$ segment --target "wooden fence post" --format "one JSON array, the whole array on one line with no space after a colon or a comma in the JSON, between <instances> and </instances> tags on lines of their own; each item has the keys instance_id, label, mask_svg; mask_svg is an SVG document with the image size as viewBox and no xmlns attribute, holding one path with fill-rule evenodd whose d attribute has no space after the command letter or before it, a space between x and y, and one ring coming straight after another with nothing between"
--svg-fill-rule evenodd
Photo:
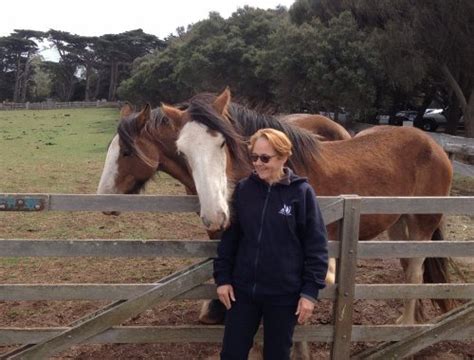
<instances>
[{"instance_id":1,"label":"wooden fence post","mask_svg":"<svg viewBox=\"0 0 474 360\"><path fill-rule=\"evenodd\" d=\"M357 261L357 249L359 234L360 212L360 197L353 195L344 196L344 207L343 218L340 222L339 232L340 250L340 259L338 263L336 279L337 287L337 293L334 308L334 339L331 351L331 359L336 360L349 359L350 353L352 326L352 320L355 284L355 276Z\"/></svg>"}]
</instances>

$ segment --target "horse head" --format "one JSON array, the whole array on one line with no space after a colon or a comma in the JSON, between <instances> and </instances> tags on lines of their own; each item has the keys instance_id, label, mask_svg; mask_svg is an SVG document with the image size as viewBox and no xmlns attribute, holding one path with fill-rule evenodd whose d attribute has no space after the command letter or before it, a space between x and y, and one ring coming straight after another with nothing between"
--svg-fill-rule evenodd
<instances>
[{"instance_id":1,"label":"horse head","mask_svg":"<svg viewBox=\"0 0 474 360\"><path fill-rule=\"evenodd\" d=\"M109 146L103 171L98 188L97 194L138 194L158 170L163 171L180 181L186 188L188 194L196 193L193 181L185 160L178 155L175 143L180 129L164 115L160 108L151 110L148 104L139 112L135 112L132 105L126 103L120 112L121 117L116 134Z\"/></svg>"},{"instance_id":2,"label":"horse head","mask_svg":"<svg viewBox=\"0 0 474 360\"><path fill-rule=\"evenodd\" d=\"M144 135L145 131L146 125L150 120L151 112L150 106L146 105L140 112L134 112L131 106L127 103L121 111L121 119L118 127L118 131L109 145L103 170L100 180L97 192L99 194L134 194L139 193L149 179L151 179L155 172L159 162L159 155L156 147L150 139ZM107 214L119 215L117 212L111 212Z\"/></svg>"},{"instance_id":3,"label":"horse head","mask_svg":"<svg viewBox=\"0 0 474 360\"><path fill-rule=\"evenodd\" d=\"M192 174L201 205L200 216L207 229L212 231L221 230L229 225L229 189L227 172L231 166L232 155L239 148L233 128L227 117L227 108L230 103L230 92L227 88L223 93L216 97L210 103L208 96L204 99L197 96L189 101L189 106L185 111L166 105L162 105L161 109L168 118L180 129L176 145L180 154L185 157Z\"/></svg>"}]
</instances>

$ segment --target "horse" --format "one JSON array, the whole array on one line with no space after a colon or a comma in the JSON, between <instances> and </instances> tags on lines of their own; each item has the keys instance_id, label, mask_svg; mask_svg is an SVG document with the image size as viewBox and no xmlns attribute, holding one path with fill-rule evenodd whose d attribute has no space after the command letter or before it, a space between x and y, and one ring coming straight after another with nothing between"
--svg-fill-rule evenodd
<instances>
[{"instance_id":1,"label":"horse","mask_svg":"<svg viewBox=\"0 0 474 360\"><path fill-rule=\"evenodd\" d=\"M212 101L198 95L190 100L188 108L184 110L168 105L162 105L162 110L175 126L178 132L176 144L179 152L184 155L191 170L201 204L201 216L208 229L219 230L229 225L229 201L233 186L238 180L250 174L252 167L245 142L257 129L271 127L282 131L288 135L294 146L288 165L299 175L306 176L318 195L336 196L342 194L357 194L363 196L448 196L451 187L453 171L447 155L435 141L418 129L390 127L348 140L321 143L307 132L271 116L259 114L247 109L231 107L230 90L226 89ZM390 239L417 240L434 240L443 238L441 228L442 214L378 214L361 216L359 238L367 241L387 230ZM407 282L417 284L424 282L449 282L447 271L447 259L419 258L400 259ZM403 313L396 322L400 324L412 324L423 320L420 302L414 299L405 301ZM444 312L454 307L452 301L443 299L437 302ZM336 224L331 224L327 227L329 238L335 239L338 230ZM334 282L335 261L332 261L326 282Z\"/></svg>"},{"instance_id":2,"label":"horse","mask_svg":"<svg viewBox=\"0 0 474 360\"><path fill-rule=\"evenodd\" d=\"M113 138L108 147L106 158L97 191L98 194L138 194L153 177L157 171L162 171L179 180L185 186L187 194L197 194L192 177L185 161L177 152L175 144L176 138L176 130L171 122L165 117L160 108L152 109L148 104L139 112L135 112L129 103L121 109L121 119L117 129L117 133Z\"/></svg>"},{"instance_id":3,"label":"horse","mask_svg":"<svg viewBox=\"0 0 474 360\"><path fill-rule=\"evenodd\" d=\"M158 171L165 172L183 184L188 195L197 195L197 191L189 168L183 156L178 153L175 143L178 135L178 128L163 113L160 108L152 109L147 105L138 113L131 104L125 103L120 112L120 120L116 134L109 145L103 170L97 190L98 194L138 194ZM301 114L282 115L280 119L296 125L309 131L321 141L350 138L349 133L341 126L330 119L321 115ZM223 322L224 309L218 300L204 303L199 319L202 323L211 324ZM219 239L221 232L212 228L207 230L210 239ZM113 211L104 213L110 215L118 215L120 212ZM238 109L240 105L232 103L233 108Z\"/></svg>"},{"instance_id":4,"label":"horse","mask_svg":"<svg viewBox=\"0 0 474 360\"><path fill-rule=\"evenodd\" d=\"M320 141L329 141L346 140L351 138L350 134L343 126L332 120L322 115L316 114L305 114L300 113L296 114L291 114L278 117L279 119L307 130L315 134Z\"/></svg>"}]
</instances>

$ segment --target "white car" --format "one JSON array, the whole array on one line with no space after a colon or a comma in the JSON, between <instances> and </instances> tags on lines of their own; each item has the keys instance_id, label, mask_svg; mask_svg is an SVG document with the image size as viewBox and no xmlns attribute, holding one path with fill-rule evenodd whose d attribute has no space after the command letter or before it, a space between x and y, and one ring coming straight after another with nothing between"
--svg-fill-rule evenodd
<instances>
[{"instance_id":1,"label":"white car","mask_svg":"<svg viewBox=\"0 0 474 360\"><path fill-rule=\"evenodd\" d=\"M415 110L406 110L395 113L395 118L389 122L391 125L395 125L402 126L404 121L409 121L413 122L413 126L417 127L426 131L434 132L440 127L446 127L447 123L447 120L443 113L445 111L442 109L438 109L430 108L426 109L421 120L417 120L417 116L418 112Z\"/></svg>"}]
</instances>

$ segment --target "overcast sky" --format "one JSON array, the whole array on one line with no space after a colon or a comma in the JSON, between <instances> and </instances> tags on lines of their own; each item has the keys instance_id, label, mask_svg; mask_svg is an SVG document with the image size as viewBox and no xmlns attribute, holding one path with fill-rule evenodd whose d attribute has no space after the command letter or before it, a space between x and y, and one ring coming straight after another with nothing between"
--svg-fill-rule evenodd
<instances>
[{"instance_id":1,"label":"overcast sky","mask_svg":"<svg viewBox=\"0 0 474 360\"><path fill-rule=\"evenodd\" d=\"M208 17L209 11L216 11L226 18L230 16L237 8L246 5L267 9L282 5L288 8L295 0L168 0L164 1L154 0L115 0L111 1L97 0L81 0L77 1L57 0L21 0L13 1L2 1L1 7L0 36L7 36L15 29L29 29L43 31L51 29L59 30L85 36L102 35L108 33L118 33L134 29L141 28L147 33L163 38L172 33L180 26L186 26Z\"/></svg>"}]
</instances>

